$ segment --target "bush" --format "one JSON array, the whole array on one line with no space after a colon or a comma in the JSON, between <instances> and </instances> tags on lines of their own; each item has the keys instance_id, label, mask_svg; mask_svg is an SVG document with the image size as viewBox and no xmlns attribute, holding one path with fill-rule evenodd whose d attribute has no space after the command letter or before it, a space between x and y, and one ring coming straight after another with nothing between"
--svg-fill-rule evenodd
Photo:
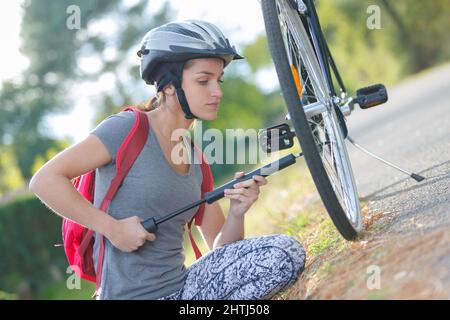
<instances>
[{"instance_id":1,"label":"bush","mask_svg":"<svg viewBox=\"0 0 450 320\"><path fill-rule=\"evenodd\" d=\"M40 200L31 195L27 195L0 207L0 252L2 252L2 259L0 259L0 289L9 292L17 292L23 290L27 292L26 297L30 298L42 287L56 280L61 280L67 267L67 263L63 248L54 245L62 243L61 232L61 218L48 209Z\"/></svg>"}]
</instances>

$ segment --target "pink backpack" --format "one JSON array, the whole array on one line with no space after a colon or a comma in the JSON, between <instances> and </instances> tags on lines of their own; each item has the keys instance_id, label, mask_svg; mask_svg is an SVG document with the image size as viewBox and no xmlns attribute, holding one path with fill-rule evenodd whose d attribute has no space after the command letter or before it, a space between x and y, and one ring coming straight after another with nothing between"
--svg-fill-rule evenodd
<instances>
[{"instance_id":1,"label":"pink backpack","mask_svg":"<svg viewBox=\"0 0 450 320\"><path fill-rule=\"evenodd\" d=\"M71 220L64 218L62 224L62 234L66 256L70 266L77 275L86 280L96 283L98 291L100 287L101 274L104 252L104 240L102 235L100 238L100 250L97 265L98 272L96 275L93 258L94 231L82 226ZM149 133L149 123L146 114L138 109L133 107L127 107L123 111L133 110L135 117L135 123L122 144L116 156L116 174L99 208L105 212L128 172L144 146ZM73 183L75 187L85 199L93 203L94 199L95 185L95 170L94 170L74 179ZM200 149L191 141L192 144L202 160L200 164L203 176L201 188L201 198L207 192L213 190L214 186L212 173L209 165ZM201 224L206 204L202 204L199 208L194 217L188 224L189 237L197 259L201 257L201 253L193 238L191 230L191 226L194 219L197 226Z\"/></svg>"}]
</instances>

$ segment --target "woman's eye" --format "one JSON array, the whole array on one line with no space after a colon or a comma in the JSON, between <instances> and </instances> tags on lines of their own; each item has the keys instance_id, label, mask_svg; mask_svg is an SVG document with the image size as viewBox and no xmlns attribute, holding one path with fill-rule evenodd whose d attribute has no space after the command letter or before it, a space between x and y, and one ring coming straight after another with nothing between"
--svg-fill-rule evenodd
<instances>
[{"instance_id":1,"label":"woman's eye","mask_svg":"<svg viewBox=\"0 0 450 320\"><path fill-rule=\"evenodd\" d=\"M202 85L207 85L208 84L208 80L202 80L204 81L200 81L198 82ZM221 80L218 80L219 83L223 83L225 81Z\"/></svg>"}]
</instances>

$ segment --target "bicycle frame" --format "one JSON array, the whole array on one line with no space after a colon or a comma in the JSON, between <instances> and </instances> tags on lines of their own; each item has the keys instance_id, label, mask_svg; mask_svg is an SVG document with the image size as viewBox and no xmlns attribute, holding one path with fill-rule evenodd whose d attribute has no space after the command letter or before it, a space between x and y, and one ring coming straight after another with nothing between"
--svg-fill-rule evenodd
<instances>
[{"instance_id":1,"label":"bicycle frame","mask_svg":"<svg viewBox=\"0 0 450 320\"><path fill-rule=\"evenodd\" d=\"M347 116L351 114L353 107L350 103L351 99L347 99L347 93L343 82L322 31L316 10L313 0L305 0L306 4L301 0L294 0L290 3L294 4L298 14L305 18L308 26L311 32L312 42L315 48L317 57L328 86L330 90L329 95L334 98L332 99L338 113ZM316 102L311 104L302 106L308 119L326 111L327 106L320 102ZM340 97L337 96L333 82L331 69L338 83L340 91ZM345 122L341 120L341 125L345 126Z\"/></svg>"},{"instance_id":2,"label":"bicycle frame","mask_svg":"<svg viewBox=\"0 0 450 320\"><path fill-rule=\"evenodd\" d=\"M334 224L345 239L354 240L363 228L363 220L357 188L345 140L349 138L344 115L349 115L356 106L365 109L379 105L387 101L387 91L383 84L376 84L358 89L354 97L348 96L344 85L321 28L319 20L313 0L261 0L263 15L269 46L286 106L291 124L294 128L293 134L297 137L305 157L309 170L323 202ZM285 129L287 123L263 130L263 135L269 137L274 131L277 138L281 135L288 136L289 130Z\"/></svg>"}]
</instances>

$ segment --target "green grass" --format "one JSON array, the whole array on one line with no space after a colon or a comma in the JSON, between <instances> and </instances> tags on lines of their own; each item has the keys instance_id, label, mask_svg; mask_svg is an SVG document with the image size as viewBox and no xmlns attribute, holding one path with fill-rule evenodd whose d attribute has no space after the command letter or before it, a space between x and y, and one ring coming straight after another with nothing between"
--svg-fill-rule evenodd
<instances>
[{"instance_id":1,"label":"green grass","mask_svg":"<svg viewBox=\"0 0 450 320\"><path fill-rule=\"evenodd\" d=\"M332 270L333 266L329 261L325 261L320 267L317 272L321 273L323 275L327 274Z\"/></svg>"},{"instance_id":2,"label":"green grass","mask_svg":"<svg viewBox=\"0 0 450 320\"><path fill-rule=\"evenodd\" d=\"M386 300L388 296L388 295L384 290L380 289L374 289L368 294L367 299L370 300Z\"/></svg>"},{"instance_id":3,"label":"green grass","mask_svg":"<svg viewBox=\"0 0 450 320\"><path fill-rule=\"evenodd\" d=\"M95 284L82 280L79 288L69 289L66 284L66 280L63 281L50 283L46 286L40 289L38 295L38 299L53 300L89 300L95 291Z\"/></svg>"},{"instance_id":4,"label":"green grass","mask_svg":"<svg viewBox=\"0 0 450 320\"><path fill-rule=\"evenodd\" d=\"M313 255L320 255L325 253L329 249L333 249L334 252L338 253L344 249L345 245L345 241L339 233L332 222L328 217L316 226L317 234L315 238L315 242L310 245L309 250Z\"/></svg>"},{"instance_id":5,"label":"green grass","mask_svg":"<svg viewBox=\"0 0 450 320\"><path fill-rule=\"evenodd\" d=\"M0 300L17 300L18 298L19 297L15 294L8 293L3 291L0 291Z\"/></svg>"}]
</instances>

